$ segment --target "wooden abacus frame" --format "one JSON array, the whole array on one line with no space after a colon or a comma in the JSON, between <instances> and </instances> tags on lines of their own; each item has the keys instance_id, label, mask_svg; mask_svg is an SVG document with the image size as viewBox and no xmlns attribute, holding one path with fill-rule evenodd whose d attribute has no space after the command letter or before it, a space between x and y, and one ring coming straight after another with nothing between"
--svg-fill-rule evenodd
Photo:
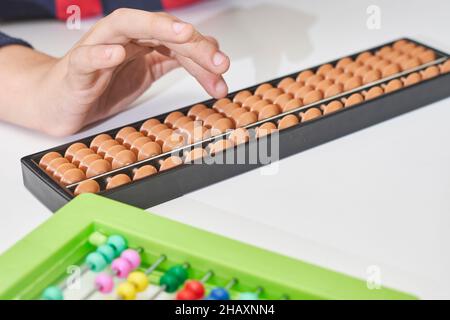
<instances>
[{"instance_id":1,"label":"wooden abacus frame","mask_svg":"<svg viewBox=\"0 0 450 320\"><path fill-rule=\"evenodd\" d=\"M378 290L369 289L365 281L248 245L155 215L139 209L92 194L83 194L72 201L51 218L20 241L0 257L0 299L38 299L46 288L61 282L67 275L67 266L80 265L86 255L96 249L88 240L91 234L97 231L106 235L119 234L127 239L130 248L141 247L145 251L141 254L143 265L150 265L164 254L167 258L157 269L159 275L175 264L189 263L189 278L199 279L211 269L215 275L205 284L208 290L216 286L223 286L235 277L238 281L231 291L231 296L235 297L238 292L254 290L259 287L263 289L260 299L280 299L285 296L291 299L415 299L412 295L383 287ZM157 283L157 275L151 279L152 284Z\"/></svg>"},{"instance_id":2,"label":"wooden abacus frame","mask_svg":"<svg viewBox=\"0 0 450 320\"><path fill-rule=\"evenodd\" d=\"M279 131L279 159L281 159L394 117L450 96L450 72L400 89L361 103L295 126ZM222 180L259 167L267 163L258 158L257 164L236 164L232 165L208 164L183 165L113 189L101 191L101 195L143 208L147 208L172 199ZM24 184L37 198L53 211L59 208L74 197L73 191L74 186L62 187L38 166L39 158L49 151L63 152L74 142L30 155L22 158L22 167ZM405 38L406 40L434 51L438 56L437 60L343 93L297 109L289 111L262 121L265 122L283 117L288 114L315 107L338 98L343 98L389 81L446 61L450 55L413 40ZM164 154L129 165L92 178L104 185L106 176L121 173L130 173L132 169L147 164L153 164L159 159L164 159L172 154L176 155L193 146L189 145ZM244 152L248 160L250 150L261 142L252 138L249 142L234 147L236 153ZM391 45L396 41L392 41L364 51L374 52L386 45ZM287 76L295 77L299 72L266 82L274 85ZM197 143L203 146L217 138L216 136ZM123 127L103 132L113 136ZM127 125L139 128L146 119ZM88 143L96 136L90 136L76 142ZM201 103L211 107L215 100L209 100ZM162 121L171 112L155 117ZM177 110L186 113L191 105ZM254 129L261 121L247 126ZM242 90L255 90L257 85ZM354 58L363 51L359 51L350 57ZM237 92L232 92L227 97L233 97ZM224 157L219 154L208 158ZM334 65L338 60L327 62ZM315 70L323 64L310 69Z\"/></svg>"}]
</instances>

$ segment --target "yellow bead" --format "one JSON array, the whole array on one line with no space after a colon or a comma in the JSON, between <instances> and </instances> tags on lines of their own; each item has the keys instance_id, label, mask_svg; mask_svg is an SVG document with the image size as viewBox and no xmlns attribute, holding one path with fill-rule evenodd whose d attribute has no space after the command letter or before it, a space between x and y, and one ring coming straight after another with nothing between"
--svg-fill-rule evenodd
<instances>
[{"instance_id":1,"label":"yellow bead","mask_svg":"<svg viewBox=\"0 0 450 320\"><path fill-rule=\"evenodd\" d=\"M147 275L144 273L139 271L135 271L135 272L130 273L127 279L129 283L132 283L135 287L138 292L142 292L143 291L147 288L149 283Z\"/></svg>"},{"instance_id":2,"label":"yellow bead","mask_svg":"<svg viewBox=\"0 0 450 320\"><path fill-rule=\"evenodd\" d=\"M119 297L124 300L135 300L136 298L136 291L135 287L132 283L128 282L124 282L120 284L119 284L117 288L116 292Z\"/></svg>"}]
</instances>

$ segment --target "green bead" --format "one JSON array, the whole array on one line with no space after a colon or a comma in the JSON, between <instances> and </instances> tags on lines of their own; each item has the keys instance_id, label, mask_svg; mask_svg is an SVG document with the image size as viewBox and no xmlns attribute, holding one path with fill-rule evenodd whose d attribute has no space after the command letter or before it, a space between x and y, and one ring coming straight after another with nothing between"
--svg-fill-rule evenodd
<instances>
[{"instance_id":1,"label":"green bead","mask_svg":"<svg viewBox=\"0 0 450 320\"><path fill-rule=\"evenodd\" d=\"M93 233L92 233L89 238L89 243L93 245L94 246L98 247L106 243L107 241L107 237L103 234L97 231Z\"/></svg>"},{"instance_id":2,"label":"green bead","mask_svg":"<svg viewBox=\"0 0 450 320\"><path fill-rule=\"evenodd\" d=\"M180 265L176 265L168 270L167 273L172 275L176 277L180 283L184 283L187 278L188 278L188 274L186 269L184 266Z\"/></svg>"},{"instance_id":3,"label":"green bead","mask_svg":"<svg viewBox=\"0 0 450 320\"><path fill-rule=\"evenodd\" d=\"M63 300L63 295L62 291L59 287L53 286L51 287L49 287L44 291L42 295L42 299L47 300Z\"/></svg>"},{"instance_id":4,"label":"green bead","mask_svg":"<svg viewBox=\"0 0 450 320\"><path fill-rule=\"evenodd\" d=\"M94 272L99 272L106 268L108 264L104 256L101 254L97 252L92 252L87 256L85 262L87 266L88 264L89 269Z\"/></svg>"},{"instance_id":5,"label":"green bead","mask_svg":"<svg viewBox=\"0 0 450 320\"><path fill-rule=\"evenodd\" d=\"M104 257L108 264L110 263L114 260L115 256L115 249L111 246L107 244L106 244L98 247L96 251L102 255Z\"/></svg>"},{"instance_id":6,"label":"green bead","mask_svg":"<svg viewBox=\"0 0 450 320\"><path fill-rule=\"evenodd\" d=\"M126 248L127 250L127 242L124 237L123 237L119 235L113 235L109 237L108 238L107 243L115 249L116 257L118 257Z\"/></svg>"},{"instance_id":7,"label":"green bead","mask_svg":"<svg viewBox=\"0 0 450 320\"><path fill-rule=\"evenodd\" d=\"M177 278L177 277L168 273L165 273L160 279L160 284L161 286L165 285L166 287L165 291L169 293L172 293L176 291L180 285L181 284Z\"/></svg>"},{"instance_id":8,"label":"green bead","mask_svg":"<svg viewBox=\"0 0 450 320\"><path fill-rule=\"evenodd\" d=\"M248 292L244 292L239 294L239 300L259 300L259 295L256 293Z\"/></svg>"}]
</instances>

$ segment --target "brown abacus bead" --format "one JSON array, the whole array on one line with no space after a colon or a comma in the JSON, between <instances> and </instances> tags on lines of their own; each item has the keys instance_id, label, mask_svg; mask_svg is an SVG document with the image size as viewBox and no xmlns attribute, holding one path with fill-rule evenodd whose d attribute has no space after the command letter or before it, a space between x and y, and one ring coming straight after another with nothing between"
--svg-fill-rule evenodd
<instances>
[{"instance_id":1,"label":"brown abacus bead","mask_svg":"<svg viewBox=\"0 0 450 320\"><path fill-rule=\"evenodd\" d=\"M299 121L298 117L292 114L291 114L284 116L278 123L278 129L280 130L288 128L294 126L299 123Z\"/></svg>"},{"instance_id":2,"label":"brown abacus bead","mask_svg":"<svg viewBox=\"0 0 450 320\"><path fill-rule=\"evenodd\" d=\"M279 106L283 109L285 105L286 104L294 98L292 94L288 93L285 93L278 96L273 103L278 105Z\"/></svg>"},{"instance_id":3,"label":"brown abacus bead","mask_svg":"<svg viewBox=\"0 0 450 320\"><path fill-rule=\"evenodd\" d=\"M182 117L184 117L184 115L182 112L178 111L173 111L175 112L172 112L165 118L164 123L170 128L172 127L176 120L177 120Z\"/></svg>"},{"instance_id":4,"label":"brown abacus bead","mask_svg":"<svg viewBox=\"0 0 450 320\"><path fill-rule=\"evenodd\" d=\"M107 140L109 141L104 141L98 148L97 153L104 157L107 151L112 147L116 145L119 145L119 142L116 140Z\"/></svg>"},{"instance_id":5,"label":"brown abacus bead","mask_svg":"<svg viewBox=\"0 0 450 320\"><path fill-rule=\"evenodd\" d=\"M359 87L362 86L363 82L360 76L355 76L351 78L344 83L344 91L349 91Z\"/></svg>"},{"instance_id":6,"label":"brown abacus bead","mask_svg":"<svg viewBox=\"0 0 450 320\"><path fill-rule=\"evenodd\" d=\"M284 91L286 91L289 86L296 81L291 77L287 77L283 79L278 83L277 87L283 90Z\"/></svg>"},{"instance_id":7,"label":"brown abacus bead","mask_svg":"<svg viewBox=\"0 0 450 320\"><path fill-rule=\"evenodd\" d=\"M107 183L106 188L107 190L121 186L127 184L131 182L131 180L129 176L125 174L118 174L114 176L107 179Z\"/></svg>"},{"instance_id":8,"label":"brown abacus bead","mask_svg":"<svg viewBox=\"0 0 450 320\"><path fill-rule=\"evenodd\" d=\"M305 83L310 77L314 76L314 72L310 70L306 70L299 73L296 78L296 81L299 82Z\"/></svg>"},{"instance_id":9,"label":"brown abacus bead","mask_svg":"<svg viewBox=\"0 0 450 320\"><path fill-rule=\"evenodd\" d=\"M90 148L95 152L97 152L98 147L105 141L109 140L113 140L113 138L108 134L101 134L99 135L98 135L92 140L90 144Z\"/></svg>"},{"instance_id":10,"label":"brown abacus bead","mask_svg":"<svg viewBox=\"0 0 450 320\"><path fill-rule=\"evenodd\" d=\"M80 161L79 168L85 172L91 163L102 158L99 154L90 154L86 156Z\"/></svg>"},{"instance_id":11,"label":"brown abacus bead","mask_svg":"<svg viewBox=\"0 0 450 320\"><path fill-rule=\"evenodd\" d=\"M383 60L383 59L378 56L374 56L372 57L367 60L366 59L365 65L370 66L372 68L373 68L379 63Z\"/></svg>"},{"instance_id":12,"label":"brown abacus bead","mask_svg":"<svg viewBox=\"0 0 450 320\"><path fill-rule=\"evenodd\" d=\"M339 68L334 68L334 69L330 71L325 75L325 79L329 79L335 81L339 76L343 74L343 69Z\"/></svg>"},{"instance_id":13,"label":"brown abacus bead","mask_svg":"<svg viewBox=\"0 0 450 320\"><path fill-rule=\"evenodd\" d=\"M350 96L351 97L345 98L343 99L345 107L350 107L354 105L358 104L364 101L364 97L359 93L355 93Z\"/></svg>"},{"instance_id":14,"label":"brown abacus bead","mask_svg":"<svg viewBox=\"0 0 450 320\"><path fill-rule=\"evenodd\" d=\"M258 120L262 120L270 118L277 115L281 113L281 110L279 106L274 104L269 104L262 108L258 116Z\"/></svg>"},{"instance_id":15,"label":"brown abacus bead","mask_svg":"<svg viewBox=\"0 0 450 320\"><path fill-rule=\"evenodd\" d=\"M363 83L366 84L367 84L380 80L382 77L382 75L380 71L378 70L372 70L370 71L364 75L363 79Z\"/></svg>"},{"instance_id":16,"label":"brown abacus bead","mask_svg":"<svg viewBox=\"0 0 450 320\"><path fill-rule=\"evenodd\" d=\"M148 136L151 128L157 125L162 123L157 119L153 118L147 120L142 124L140 128L140 132L147 136Z\"/></svg>"},{"instance_id":17,"label":"brown abacus bead","mask_svg":"<svg viewBox=\"0 0 450 320\"><path fill-rule=\"evenodd\" d=\"M305 85L303 83L299 82L294 82L286 88L285 92L290 94L294 96L297 91L302 89ZM306 86L307 87L313 88L312 87L312 86Z\"/></svg>"},{"instance_id":18,"label":"brown abacus bead","mask_svg":"<svg viewBox=\"0 0 450 320\"><path fill-rule=\"evenodd\" d=\"M421 75L417 72L416 72L409 74L406 78L402 78L403 81L405 86L409 86L420 82L422 79Z\"/></svg>"},{"instance_id":19,"label":"brown abacus bead","mask_svg":"<svg viewBox=\"0 0 450 320\"><path fill-rule=\"evenodd\" d=\"M203 123L204 126L208 128L211 128L213 123L219 119L223 118L225 117L221 114L219 113L215 113L208 116ZM241 109L245 110L246 109L240 108ZM200 121L199 123L201 123Z\"/></svg>"},{"instance_id":20,"label":"brown abacus bead","mask_svg":"<svg viewBox=\"0 0 450 320\"><path fill-rule=\"evenodd\" d=\"M343 68L345 72L349 74L353 74L353 72L357 69L362 66L362 64L358 62L355 61L348 64Z\"/></svg>"},{"instance_id":21,"label":"brown abacus bead","mask_svg":"<svg viewBox=\"0 0 450 320\"><path fill-rule=\"evenodd\" d=\"M309 85L306 85L302 87L294 92L294 97L298 99L302 99L303 100L307 94L314 91L314 87Z\"/></svg>"},{"instance_id":22,"label":"brown abacus bead","mask_svg":"<svg viewBox=\"0 0 450 320\"><path fill-rule=\"evenodd\" d=\"M344 108L343 104L340 101L336 100L331 102L326 105L322 105L321 109L322 109L324 115L335 112Z\"/></svg>"},{"instance_id":23,"label":"brown abacus bead","mask_svg":"<svg viewBox=\"0 0 450 320\"><path fill-rule=\"evenodd\" d=\"M305 83L306 85L310 85L316 87L318 83L320 83L323 79L324 81L324 76L317 74L307 79Z\"/></svg>"},{"instance_id":24,"label":"brown abacus bead","mask_svg":"<svg viewBox=\"0 0 450 320\"><path fill-rule=\"evenodd\" d=\"M376 64L375 64L373 69L375 69L381 72L383 71L383 69L392 64L389 61L385 60L381 60L381 61Z\"/></svg>"},{"instance_id":25,"label":"brown abacus bead","mask_svg":"<svg viewBox=\"0 0 450 320\"><path fill-rule=\"evenodd\" d=\"M190 108L190 109L187 114L187 116L191 117L192 120L195 120L200 112L206 109L207 107L206 105L202 104L197 104Z\"/></svg>"},{"instance_id":26,"label":"brown abacus bead","mask_svg":"<svg viewBox=\"0 0 450 320\"><path fill-rule=\"evenodd\" d=\"M234 110L231 114L231 117L236 124L236 121L239 117L241 115L249 111L245 108L240 107L242 108Z\"/></svg>"},{"instance_id":27,"label":"brown abacus bead","mask_svg":"<svg viewBox=\"0 0 450 320\"><path fill-rule=\"evenodd\" d=\"M393 79L383 86L385 93L389 93L400 89L403 87L403 82L398 79Z\"/></svg>"},{"instance_id":28,"label":"brown abacus bead","mask_svg":"<svg viewBox=\"0 0 450 320\"><path fill-rule=\"evenodd\" d=\"M222 108L222 113L228 117L230 117L232 112L233 111L237 109L242 108L240 107L242 106L237 103L230 103Z\"/></svg>"},{"instance_id":29,"label":"brown abacus bead","mask_svg":"<svg viewBox=\"0 0 450 320\"><path fill-rule=\"evenodd\" d=\"M186 163L197 162L196 160L202 159L203 158L207 156L207 153L205 149L201 148L195 148L185 153L185 158L184 162Z\"/></svg>"},{"instance_id":30,"label":"brown abacus bead","mask_svg":"<svg viewBox=\"0 0 450 320\"><path fill-rule=\"evenodd\" d=\"M418 58L422 64L426 64L426 63L434 61L436 59L436 55L434 51L428 49L418 55Z\"/></svg>"},{"instance_id":31,"label":"brown abacus bead","mask_svg":"<svg viewBox=\"0 0 450 320\"><path fill-rule=\"evenodd\" d=\"M190 122L193 121L191 117L185 116L183 116L179 118L174 122L172 127L175 128L179 128L185 124ZM204 114L205 111L209 110L214 111L211 109L207 109L203 111L199 114L199 118L200 116L200 115ZM205 119L200 119L203 120Z\"/></svg>"},{"instance_id":32,"label":"brown abacus bead","mask_svg":"<svg viewBox=\"0 0 450 320\"><path fill-rule=\"evenodd\" d=\"M341 59L337 62L336 67L336 68L340 68L344 70L347 65L353 62L352 58L348 57L346 57Z\"/></svg>"},{"instance_id":33,"label":"brown abacus bead","mask_svg":"<svg viewBox=\"0 0 450 320\"><path fill-rule=\"evenodd\" d=\"M213 125L211 129L211 133L213 136L216 135L224 133L230 130L235 128L234 122L230 119L226 118L222 118L222 119L217 120Z\"/></svg>"},{"instance_id":34,"label":"brown abacus bead","mask_svg":"<svg viewBox=\"0 0 450 320\"><path fill-rule=\"evenodd\" d=\"M63 176L62 176L60 181L63 185L67 185L79 182L85 179L86 179L85 173L80 169L78 168L72 168L74 169L70 169L64 172Z\"/></svg>"},{"instance_id":35,"label":"brown abacus bead","mask_svg":"<svg viewBox=\"0 0 450 320\"><path fill-rule=\"evenodd\" d=\"M384 94L384 90L381 87L377 86L363 92L364 95L366 100L374 99L375 98Z\"/></svg>"},{"instance_id":36,"label":"brown abacus bead","mask_svg":"<svg viewBox=\"0 0 450 320\"><path fill-rule=\"evenodd\" d=\"M144 160L158 155L162 152L161 146L157 143L152 141L147 143L140 148L138 155L138 161Z\"/></svg>"},{"instance_id":37,"label":"brown abacus bead","mask_svg":"<svg viewBox=\"0 0 450 320\"><path fill-rule=\"evenodd\" d=\"M154 166L150 165L145 165L141 167L136 169L133 169L133 181L136 181L147 177L155 174L158 172L156 168Z\"/></svg>"},{"instance_id":38,"label":"brown abacus bead","mask_svg":"<svg viewBox=\"0 0 450 320\"><path fill-rule=\"evenodd\" d=\"M241 114L236 120L236 127L243 127L253 123L257 121L257 117L256 113L252 111L248 111L248 112Z\"/></svg>"},{"instance_id":39,"label":"brown abacus bead","mask_svg":"<svg viewBox=\"0 0 450 320\"><path fill-rule=\"evenodd\" d=\"M265 92L269 90L274 87L272 85L268 83L265 83L258 86L255 91L255 95L257 95L261 97L265 94Z\"/></svg>"},{"instance_id":40,"label":"brown abacus bead","mask_svg":"<svg viewBox=\"0 0 450 320\"><path fill-rule=\"evenodd\" d=\"M231 132L228 138L234 145L237 145L248 142L250 138L250 136L248 130L244 128L237 128Z\"/></svg>"},{"instance_id":41,"label":"brown abacus bead","mask_svg":"<svg viewBox=\"0 0 450 320\"><path fill-rule=\"evenodd\" d=\"M284 92L282 89L278 88L271 88L264 93L263 98L265 100L267 100L273 103L277 97L284 93Z\"/></svg>"},{"instance_id":42,"label":"brown abacus bead","mask_svg":"<svg viewBox=\"0 0 450 320\"><path fill-rule=\"evenodd\" d=\"M243 104L242 103L244 102L247 97L252 96L252 93L248 90L244 90L239 92L234 96L233 101L235 103Z\"/></svg>"},{"instance_id":43,"label":"brown abacus bead","mask_svg":"<svg viewBox=\"0 0 450 320\"><path fill-rule=\"evenodd\" d=\"M137 160L136 154L130 150L124 150L117 153L112 162L112 169L117 169L131 164L136 162Z\"/></svg>"},{"instance_id":44,"label":"brown abacus bead","mask_svg":"<svg viewBox=\"0 0 450 320\"><path fill-rule=\"evenodd\" d=\"M242 105L242 107L246 108L246 109L250 110L251 106L255 103L263 99L260 98L262 97L257 96L253 95L255 96L250 96L246 99Z\"/></svg>"},{"instance_id":45,"label":"brown abacus bead","mask_svg":"<svg viewBox=\"0 0 450 320\"><path fill-rule=\"evenodd\" d=\"M408 53L412 56L415 57L419 55L419 54L424 52L426 49L426 48L422 46L418 46L416 47Z\"/></svg>"},{"instance_id":46,"label":"brown abacus bead","mask_svg":"<svg viewBox=\"0 0 450 320\"><path fill-rule=\"evenodd\" d=\"M212 108L219 112L221 112L222 108L226 105L232 102L229 98L223 98L218 100L213 104Z\"/></svg>"},{"instance_id":47,"label":"brown abacus bead","mask_svg":"<svg viewBox=\"0 0 450 320\"><path fill-rule=\"evenodd\" d=\"M227 139L223 139L221 140L220 140L210 144L209 146L210 154L213 155L214 155L227 149L230 148L234 147L234 146L233 142Z\"/></svg>"},{"instance_id":48,"label":"brown abacus bead","mask_svg":"<svg viewBox=\"0 0 450 320\"><path fill-rule=\"evenodd\" d=\"M120 152L128 149L124 146L119 144L111 147L107 150L104 156L104 159L110 162L112 162L115 156Z\"/></svg>"},{"instance_id":49,"label":"brown abacus bead","mask_svg":"<svg viewBox=\"0 0 450 320\"><path fill-rule=\"evenodd\" d=\"M174 131L173 129L166 129L162 131L161 131L156 135L155 142L157 142L161 147L164 143L165 139L171 135Z\"/></svg>"},{"instance_id":50,"label":"brown abacus bead","mask_svg":"<svg viewBox=\"0 0 450 320\"><path fill-rule=\"evenodd\" d=\"M400 65L406 61L411 59L411 57L407 54L401 54L397 56L396 57L391 59L391 61L399 64Z\"/></svg>"},{"instance_id":51,"label":"brown abacus bead","mask_svg":"<svg viewBox=\"0 0 450 320\"><path fill-rule=\"evenodd\" d=\"M182 164L183 163L181 158L177 156L171 156L163 160L160 160L160 165L159 172L171 169Z\"/></svg>"},{"instance_id":52,"label":"brown abacus bead","mask_svg":"<svg viewBox=\"0 0 450 320\"><path fill-rule=\"evenodd\" d=\"M332 65L328 63L321 66L317 69L316 74L321 75L325 77L326 74L330 71L334 69L333 65Z\"/></svg>"},{"instance_id":53,"label":"brown abacus bead","mask_svg":"<svg viewBox=\"0 0 450 320\"><path fill-rule=\"evenodd\" d=\"M399 50L405 45L409 43L410 42L404 39L402 39L397 41L393 44L393 48L396 50Z\"/></svg>"},{"instance_id":54,"label":"brown abacus bead","mask_svg":"<svg viewBox=\"0 0 450 320\"><path fill-rule=\"evenodd\" d=\"M146 137L140 132L133 132L126 136L123 141L123 145L127 148L131 148L131 147L135 140L140 139L138 138Z\"/></svg>"},{"instance_id":55,"label":"brown abacus bead","mask_svg":"<svg viewBox=\"0 0 450 320\"><path fill-rule=\"evenodd\" d=\"M266 105L270 104L270 102L266 100L261 100L255 103L254 103L250 109L252 111L256 112L258 114Z\"/></svg>"},{"instance_id":56,"label":"brown abacus bead","mask_svg":"<svg viewBox=\"0 0 450 320\"><path fill-rule=\"evenodd\" d=\"M376 55L380 56L384 58L385 55L393 51L392 47L390 46L385 46L383 47L376 52Z\"/></svg>"},{"instance_id":57,"label":"brown abacus bead","mask_svg":"<svg viewBox=\"0 0 450 320\"><path fill-rule=\"evenodd\" d=\"M324 98L327 98L335 96L342 93L344 90L344 89L343 85L339 83L336 83L328 87L324 93Z\"/></svg>"},{"instance_id":58,"label":"brown abacus bead","mask_svg":"<svg viewBox=\"0 0 450 320\"><path fill-rule=\"evenodd\" d=\"M130 150L134 152L137 155L142 146L147 143L152 141L149 137L143 136L139 138L135 140L134 140L130 148ZM106 159L106 154L105 157Z\"/></svg>"},{"instance_id":59,"label":"brown abacus bead","mask_svg":"<svg viewBox=\"0 0 450 320\"><path fill-rule=\"evenodd\" d=\"M326 80L323 80L316 85L315 89L318 90L322 91L324 93L328 88L334 84L334 82L328 79L324 79Z\"/></svg>"},{"instance_id":60,"label":"brown abacus bead","mask_svg":"<svg viewBox=\"0 0 450 320\"><path fill-rule=\"evenodd\" d=\"M391 76L400 72L401 72L401 68L398 65L398 64L393 63L388 65L382 69L382 76L383 78Z\"/></svg>"},{"instance_id":61,"label":"brown abacus bead","mask_svg":"<svg viewBox=\"0 0 450 320\"><path fill-rule=\"evenodd\" d=\"M69 163L69 162L66 158L58 157L49 162L49 163L45 170L48 174L53 175L54 173L60 165L67 163Z\"/></svg>"},{"instance_id":62,"label":"brown abacus bead","mask_svg":"<svg viewBox=\"0 0 450 320\"><path fill-rule=\"evenodd\" d=\"M282 111L283 112L285 112L302 107L303 105L303 103L301 99L295 98L293 99L292 99L283 106Z\"/></svg>"},{"instance_id":63,"label":"brown abacus bead","mask_svg":"<svg viewBox=\"0 0 450 320\"><path fill-rule=\"evenodd\" d=\"M155 141L156 137L156 135L160 132L164 130L169 129L167 125L163 124L158 124L154 126L152 126L149 130L149 131L147 135L152 141Z\"/></svg>"},{"instance_id":64,"label":"brown abacus bead","mask_svg":"<svg viewBox=\"0 0 450 320\"><path fill-rule=\"evenodd\" d=\"M89 165L89 166L86 171L86 177L89 178L111 171L111 163L104 159L99 159L94 161Z\"/></svg>"},{"instance_id":65,"label":"brown abacus bead","mask_svg":"<svg viewBox=\"0 0 450 320\"><path fill-rule=\"evenodd\" d=\"M80 182L77 186L74 192L74 194L75 196L86 193L96 193L100 192L100 186L97 181L93 180L87 180Z\"/></svg>"},{"instance_id":66,"label":"brown abacus bead","mask_svg":"<svg viewBox=\"0 0 450 320\"><path fill-rule=\"evenodd\" d=\"M357 68L353 73L354 76L358 76L363 77L364 75L372 70L372 67L365 65L362 66Z\"/></svg>"},{"instance_id":67,"label":"brown abacus bead","mask_svg":"<svg viewBox=\"0 0 450 320\"><path fill-rule=\"evenodd\" d=\"M419 59L417 58L412 58L410 59L404 60L400 62L400 67L401 67L403 71L415 68L421 65L421 63Z\"/></svg>"},{"instance_id":68,"label":"brown abacus bead","mask_svg":"<svg viewBox=\"0 0 450 320\"><path fill-rule=\"evenodd\" d=\"M442 64L440 66L441 73L449 73L450 71L450 59L447 60Z\"/></svg>"},{"instance_id":69,"label":"brown abacus bead","mask_svg":"<svg viewBox=\"0 0 450 320\"><path fill-rule=\"evenodd\" d=\"M68 159L70 161L72 161L73 157L78 150L86 148L88 146L83 143L78 142L69 146L69 147L66 151L64 157Z\"/></svg>"},{"instance_id":70,"label":"brown abacus bead","mask_svg":"<svg viewBox=\"0 0 450 320\"><path fill-rule=\"evenodd\" d=\"M401 52L410 54L416 47L416 45L415 44L410 42L411 43L408 43L401 47L400 50Z\"/></svg>"},{"instance_id":71,"label":"brown abacus bead","mask_svg":"<svg viewBox=\"0 0 450 320\"><path fill-rule=\"evenodd\" d=\"M278 131L278 130L275 124L271 122L267 122L256 128L256 138L260 138L269 135L267 134L271 134L274 132Z\"/></svg>"},{"instance_id":72,"label":"brown abacus bead","mask_svg":"<svg viewBox=\"0 0 450 320\"><path fill-rule=\"evenodd\" d=\"M130 134L138 131L133 127L129 126L128 126L118 130L120 131L116 134L115 138L119 143L123 143L125 138Z\"/></svg>"},{"instance_id":73,"label":"brown abacus bead","mask_svg":"<svg viewBox=\"0 0 450 320\"><path fill-rule=\"evenodd\" d=\"M324 97L322 92L318 90L314 90L306 94L304 98L303 99L303 103L306 105L314 103L323 99Z\"/></svg>"},{"instance_id":74,"label":"brown abacus bead","mask_svg":"<svg viewBox=\"0 0 450 320\"><path fill-rule=\"evenodd\" d=\"M168 137L165 140L162 146L162 149L163 153L169 152L185 145L186 144L186 140L185 139L182 135L177 133L173 133Z\"/></svg>"},{"instance_id":75,"label":"brown abacus bead","mask_svg":"<svg viewBox=\"0 0 450 320\"><path fill-rule=\"evenodd\" d=\"M347 73L344 73L338 77L337 78L335 82L336 83L338 83L344 85L348 80L352 79L352 75Z\"/></svg>"},{"instance_id":76,"label":"brown abacus bead","mask_svg":"<svg viewBox=\"0 0 450 320\"><path fill-rule=\"evenodd\" d=\"M199 113L196 120L204 122L206 119L208 117L213 114L217 113L218 112L214 109L208 108Z\"/></svg>"},{"instance_id":77,"label":"brown abacus bead","mask_svg":"<svg viewBox=\"0 0 450 320\"><path fill-rule=\"evenodd\" d=\"M49 163L53 160L57 158L62 158L62 156L60 153L52 151L52 152L47 153L40 159L39 164L40 167L45 170L47 168Z\"/></svg>"},{"instance_id":78,"label":"brown abacus bead","mask_svg":"<svg viewBox=\"0 0 450 320\"><path fill-rule=\"evenodd\" d=\"M430 66L421 72L422 77L425 81L425 79L429 79L438 76L440 73L440 71L438 67L436 66Z\"/></svg>"},{"instance_id":79,"label":"brown abacus bead","mask_svg":"<svg viewBox=\"0 0 450 320\"><path fill-rule=\"evenodd\" d=\"M72 169L76 168L76 166L74 164L70 163L65 163L58 166L58 167L54 173L53 175L56 180L59 181L61 181L60 180L66 171Z\"/></svg>"},{"instance_id":80,"label":"brown abacus bead","mask_svg":"<svg viewBox=\"0 0 450 320\"><path fill-rule=\"evenodd\" d=\"M79 166L80 163L82 159L86 156L90 154L94 154L95 153L92 149L88 148L82 148L84 149L79 149L74 155L71 162L77 166ZM113 139L112 141L114 141Z\"/></svg>"},{"instance_id":81,"label":"brown abacus bead","mask_svg":"<svg viewBox=\"0 0 450 320\"><path fill-rule=\"evenodd\" d=\"M304 122L312 120L321 116L322 116L320 109L316 108L311 108L304 112L301 112L300 114L302 122Z\"/></svg>"},{"instance_id":82,"label":"brown abacus bead","mask_svg":"<svg viewBox=\"0 0 450 320\"><path fill-rule=\"evenodd\" d=\"M185 125L181 131L180 129L180 133L184 136L186 141L189 143L194 143L205 139L210 137L211 133L210 129L204 126L202 126L200 121L196 121Z\"/></svg>"},{"instance_id":83,"label":"brown abacus bead","mask_svg":"<svg viewBox=\"0 0 450 320\"><path fill-rule=\"evenodd\" d=\"M367 51L361 53L356 57L356 61L358 62L365 63L369 58L373 57L373 54L371 52Z\"/></svg>"}]
</instances>

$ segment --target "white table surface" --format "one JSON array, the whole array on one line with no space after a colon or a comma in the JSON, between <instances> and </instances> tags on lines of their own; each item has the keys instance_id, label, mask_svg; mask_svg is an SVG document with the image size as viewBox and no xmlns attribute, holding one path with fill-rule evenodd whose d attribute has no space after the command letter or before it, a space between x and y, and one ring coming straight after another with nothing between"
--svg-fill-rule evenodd
<instances>
[{"instance_id":1,"label":"white table surface","mask_svg":"<svg viewBox=\"0 0 450 320\"><path fill-rule=\"evenodd\" d=\"M347 273L365 279L368 267L374 265L380 267L382 284L413 293L422 298L450 298L450 125L450 98L429 106L280 161L277 174L265 175L256 170L200 190L149 209L155 213L271 250ZM178 16L195 24L205 33L216 36L233 62L225 77L232 91L383 43L402 36L408 36L449 52L450 2L438 0L366 1L237 1L212 1L174 12ZM135 107L72 137L56 139L1 122L2 156L0 171L0 253L52 216L50 212L23 187L19 160L22 156L206 99L207 95L185 71L178 70L165 77L154 86L137 102ZM83 22L81 31L68 31L63 23L52 21L1 24L1 31L29 40L37 49L57 56L64 54L93 22ZM368 30L366 7L373 4L381 7L381 30Z\"/></svg>"}]
</instances>

